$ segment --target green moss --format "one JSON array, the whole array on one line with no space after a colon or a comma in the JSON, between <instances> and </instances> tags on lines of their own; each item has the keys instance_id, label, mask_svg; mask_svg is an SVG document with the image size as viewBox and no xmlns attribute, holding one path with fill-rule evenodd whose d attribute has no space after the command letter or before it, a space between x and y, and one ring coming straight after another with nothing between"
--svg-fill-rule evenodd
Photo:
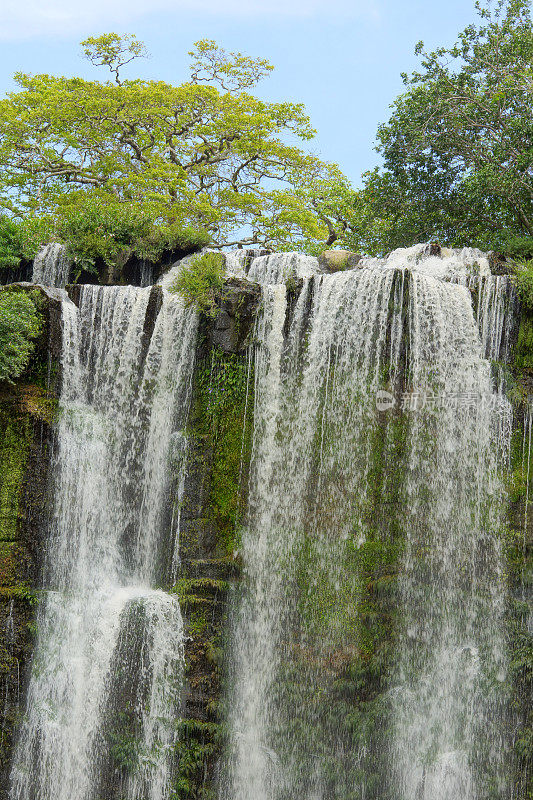
<instances>
[{"instance_id":1,"label":"green moss","mask_svg":"<svg viewBox=\"0 0 533 800\"><path fill-rule=\"evenodd\" d=\"M178 722L179 740L175 748L178 765L178 773L173 783L172 800L214 800L214 789L206 784L206 765L215 755L218 750L221 728L219 724L204 722L199 720L183 719Z\"/></svg>"},{"instance_id":2,"label":"green moss","mask_svg":"<svg viewBox=\"0 0 533 800\"><path fill-rule=\"evenodd\" d=\"M32 433L30 421L27 415L20 414L13 403L4 403L0 407L0 542L15 541L19 536L19 521L22 490Z\"/></svg>"},{"instance_id":3,"label":"green moss","mask_svg":"<svg viewBox=\"0 0 533 800\"><path fill-rule=\"evenodd\" d=\"M196 610L188 615L187 625L188 633L193 637L198 637L203 635L208 630L208 620L205 611L201 610Z\"/></svg>"},{"instance_id":4,"label":"green moss","mask_svg":"<svg viewBox=\"0 0 533 800\"><path fill-rule=\"evenodd\" d=\"M180 578L173 587L171 591L176 594L181 601L188 597L198 597L202 598L215 596L219 593L228 591L229 583L223 580L210 578Z\"/></svg>"},{"instance_id":5,"label":"green moss","mask_svg":"<svg viewBox=\"0 0 533 800\"><path fill-rule=\"evenodd\" d=\"M183 266L175 282L170 289L171 292L176 292L180 294L188 306L193 306L202 311L209 316L215 316L217 312L215 300L218 292L222 289L225 270L225 257L220 253L208 252L191 259L189 263Z\"/></svg>"},{"instance_id":6,"label":"green moss","mask_svg":"<svg viewBox=\"0 0 533 800\"><path fill-rule=\"evenodd\" d=\"M521 317L515 352L515 367L519 370L528 372L533 371L533 314L530 312L524 312Z\"/></svg>"},{"instance_id":7,"label":"green moss","mask_svg":"<svg viewBox=\"0 0 533 800\"><path fill-rule=\"evenodd\" d=\"M211 353L211 358L200 364L195 377L195 406L193 410L191 435L201 441L203 451L210 460L208 467L209 491L207 516L215 527L219 551L230 556L239 548L239 534L238 527L244 503L245 479L251 451L253 378L245 355L227 354L215 348Z\"/></svg>"}]
</instances>

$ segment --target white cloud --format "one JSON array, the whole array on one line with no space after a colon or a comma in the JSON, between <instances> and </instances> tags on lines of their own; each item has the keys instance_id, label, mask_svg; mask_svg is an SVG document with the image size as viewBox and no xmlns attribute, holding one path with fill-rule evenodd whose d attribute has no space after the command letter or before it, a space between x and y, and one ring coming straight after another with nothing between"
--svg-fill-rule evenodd
<instances>
[{"instance_id":1,"label":"white cloud","mask_svg":"<svg viewBox=\"0 0 533 800\"><path fill-rule=\"evenodd\" d=\"M275 16L294 17L341 16L375 18L377 14L377 0L331 0L326 6L322 0L78 0L79 5L73 0L0 0L0 40L11 41L51 35L67 36L92 29L96 32L110 25L120 25L122 29L131 30L132 24L141 17L162 12L194 12L219 16L264 17Z\"/></svg>"}]
</instances>

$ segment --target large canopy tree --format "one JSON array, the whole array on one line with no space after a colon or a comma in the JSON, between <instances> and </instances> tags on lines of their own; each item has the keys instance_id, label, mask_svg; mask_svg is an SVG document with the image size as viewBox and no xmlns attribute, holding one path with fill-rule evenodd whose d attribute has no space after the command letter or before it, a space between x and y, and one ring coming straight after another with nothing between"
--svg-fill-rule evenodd
<instances>
[{"instance_id":1,"label":"large canopy tree","mask_svg":"<svg viewBox=\"0 0 533 800\"><path fill-rule=\"evenodd\" d=\"M168 228L189 226L207 231L215 244L262 244L279 247L311 247L319 241L333 243L342 227L335 209L327 199L335 186L345 193L349 186L337 166L325 163L297 146L298 140L309 141L315 134L301 104L264 102L248 92L273 68L267 61L222 51L211 41L198 42L192 56L190 80L176 87L165 82L123 79L123 65L145 54L144 46L136 37L111 34L83 41L84 53L93 64L109 68L112 79L102 82L45 75L16 74L20 90L0 101L0 184L4 209L12 214L68 218L89 205L96 209L105 204L111 214L122 215L126 206Z\"/></svg>"},{"instance_id":2,"label":"large canopy tree","mask_svg":"<svg viewBox=\"0 0 533 800\"><path fill-rule=\"evenodd\" d=\"M368 250L379 252L436 236L450 244L476 244L486 247L512 248L522 241L525 249L531 248L533 229L533 31L529 0L489 0L475 5L481 18L478 25L470 25L460 34L454 47L442 47L428 54L420 43L416 49L421 56L421 68L410 76L403 76L407 91L396 99L390 121L379 128L377 149L383 155L384 165L366 176L365 189L357 196L352 223L352 241Z\"/></svg>"}]
</instances>

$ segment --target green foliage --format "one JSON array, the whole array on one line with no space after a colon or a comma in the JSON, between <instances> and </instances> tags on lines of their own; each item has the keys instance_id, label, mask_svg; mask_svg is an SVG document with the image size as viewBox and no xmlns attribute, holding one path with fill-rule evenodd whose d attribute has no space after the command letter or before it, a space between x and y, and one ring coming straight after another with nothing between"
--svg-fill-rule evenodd
<instances>
[{"instance_id":1,"label":"green foliage","mask_svg":"<svg viewBox=\"0 0 533 800\"><path fill-rule=\"evenodd\" d=\"M10 588L10 596L17 599L25 602L28 606L33 607L37 606L39 604L40 600L38 592L34 588L22 583Z\"/></svg>"},{"instance_id":2,"label":"green foliage","mask_svg":"<svg viewBox=\"0 0 533 800\"><path fill-rule=\"evenodd\" d=\"M8 217L4 215L0 215L0 270L4 268L16 268L20 263L23 253L23 246L20 227Z\"/></svg>"},{"instance_id":3,"label":"green foliage","mask_svg":"<svg viewBox=\"0 0 533 800\"><path fill-rule=\"evenodd\" d=\"M38 293L29 293L4 288L0 293L0 380L10 380L21 375L28 364L30 356L34 348L34 340L38 335L41 329L42 321L36 306L38 302Z\"/></svg>"},{"instance_id":4,"label":"green foliage","mask_svg":"<svg viewBox=\"0 0 533 800\"><path fill-rule=\"evenodd\" d=\"M236 354L227 354L214 348L211 360L199 364L196 376L196 400L194 412L191 418L192 434L201 440L203 451L210 454L209 514L216 527L218 541L225 555L234 555L239 543L238 525L243 502L245 475L250 456L252 425L252 407L253 377L250 373L246 357Z\"/></svg>"},{"instance_id":5,"label":"green foliage","mask_svg":"<svg viewBox=\"0 0 533 800\"><path fill-rule=\"evenodd\" d=\"M208 789L204 785L206 764L215 754L219 737L220 725L194 720L181 719L178 724L179 738L176 748L178 767L178 773L173 783L172 800L208 800Z\"/></svg>"},{"instance_id":6,"label":"green foliage","mask_svg":"<svg viewBox=\"0 0 533 800\"><path fill-rule=\"evenodd\" d=\"M179 224L157 225L147 213L136 206L107 199L101 196L79 197L79 204L66 208L64 216L60 217L56 229L59 238L66 243L70 257L78 267L89 271L94 269L96 263L100 259L110 266L123 266L132 255L154 262L158 260L164 252L200 247L208 243L208 237L205 233L182 228Z\"/></svg>"},{"instance_id":7,"label":"green foliage","mask_svg":"<svg viewBox=\"0 0 533 800\"><path fill-rule=\"evenodd\" d=\"M514 281L522 306L522 310L515 349L514 366L518 371L533 371L533 260L516 264L514 268Z\"/></svg>"},{"instance_id":8,"label":"green foliage","mask_svg":"<svg viewBox=\"0 0 533 800\"><path fill-rule=\"evenodd\" d=\"M135 59L147 56L147 51L143 43L135 35L127 34L121 36L111 32L98 37L89 37L81 43L85 57L96 66L106 66L115 77L115 82L120 85L120 72L121 68Z\"/></svg>"},{"instance_id":9,"label":"green foliage","mask_svg":"<svg viewBox=\"0 0 533 800\"><path fill-rule=\"evenodd\" d=\"M189 263L183 266L176 280L169 290L181 294L187 306L193 306L210 316L216 315L215 301L217 292L222 288L225 271L225 257L219 253L208 252L192 258Z\"/></svg>"},{"instance_id":10,"label":"green foliage","mask_svg":"<svg viewBox=\"0 0 533 800\"><path fill-rule=\"evenodd\" d=\"M384 167L367 174L364 189L354 197L354 211L348 238L353 246L374 253L382 253L397 247L436 238L449 245L476 245L481 247L530 254L533 231L533 141L531 65L533 58L533 33L529 2L525 0L499 0L476 4L482 23L469 25L460 35L455 45L426 53L421 43L416 50L422 61L420 70L403 78L407 90L395 100L390 120L379 128L377 149L383 157Z\"/></svg>"},{"instance_id":11,"label":"green foliage","mask_svg":"<svg viewBox=\"0 0 533 800\"><path fill-rule=\"evenodd\" d=\"M520 261L525 261L533 259L533 236L528 236L516 235L507 231L505 241L505 252L514 258Z\"/></svg>"},{"instance_id":12,"label":"green foliage","mask_svg":"<svg viewBox=\"0 0 533 800\"><path fill-rule=\"evenodd\" d=\"M514 271L515 275L514 280L520 300L524 308L529 311L533 311L533 260L517 264Z\"/></svg>"},{"instance_id":13,"label":"green foliage","mask_svg":"<svg viewBox=\"0 0 533 800\"><path fill-rule=\"evenodd\" d=\"M94 65L108 67L114 79L102 82L45 75L16 74L15 79L21 89L0 101L0 187L5 208L15 214L70 219L83 203L111 203L110 216L120 208L120 218L130 225L133 218L153 219L155 226L206 231L217 244L234 242L288 248L328 239L335 224L328 217L335 186L347 184L338 167L323 162L294 145L298 139L305 142L315 135L301 103L269 103L248 93L273 67L266 61L223 51L210 41L199 41L193 51L190 80L177 86L158 81L122 79L121 68L145 53L143 44L134 37L110 33L83 41L84 53ZM102 243L103 251L113 258L114 244Z\"/></svg>"},{"instance_id":14,"label":"green foliage","mask_svg":"<svg viewBox=\"0 0 533 800\"><path fill-rule=\"evenodd\" d=\"M140 756L140 746L139 741L134 732L134 727L132 723L133 714L130 712L119 711L114 719L112 728L106 734L108 741L110 755L116 767L122 770L128 774L134 773L138 768Z\"/></svg>"},{"instance_id":15,"label":"green foliage","mask_svg":"<svg viewBox=\"0 0 533 800\"><path fill-rule=\"evenodd\" d=\"M19 230L22 247L22 256L27 260L32 260L39 250L45 245L54 241L58 241L60 237L57 231L57 219L47 216L41 216L34 214L30 214L16 220L16 224Z\"/></svg>"},{"instance_id":16,"label":"green foliage","mask_svg":"<svg viewBox=\"0 0 533 800\"><path fill-rule=\"evenodd\" d=\"M17 217L10 217L0 214L0 268L16 268L23 259L32 260L40 248L47 243L61 239L58 229L58 219L51 216L38 216L31 214L23 218Z\"/></svg>"}]
</instances>

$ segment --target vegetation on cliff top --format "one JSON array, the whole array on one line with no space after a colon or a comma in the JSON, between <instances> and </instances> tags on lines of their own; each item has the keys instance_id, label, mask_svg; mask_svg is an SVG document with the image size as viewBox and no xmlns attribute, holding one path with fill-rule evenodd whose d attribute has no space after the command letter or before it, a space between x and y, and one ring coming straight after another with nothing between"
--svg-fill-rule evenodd
<instances>
[{"instance_id":1,"label":"vegetation on cliff top","mask_svg":"<svg viewBox=\"0 0 533 800\"><path fill-rule=\"evenodd\" d=\"M221 253L208 252L201 255L194 257L186 264L182 266L179 274L170 290L181 295L187 306L193 306L212 317L216 312L216 293L222 288L225 271L225 258Z\"/></svg>"},{"instance_id":2,"label":"vegetation on cliff top","mask_svg":"<svg viewBox=\"0 0 533 800\"><path fill-rule=\"evenodd\" d=\"M147 54L137 37L111 33L84 40L84 55L96 66L108 69L112 79L101 81L20 72L14 77L20 88L0 101L0 208L12 218L0 220L0 267L13 266L34 254L39 245L51 240L67 242L74 259L86 270L97 258L120 266L130 255L155 260L164 252L198 243L216 246L257 245L315 253L334 244L372 254L436 238L448 246L470 245L500 250L525 258L533 256L533 150L532 93L533 31L529 0L479 0L476 5L480 19L459 34L456 44L427 52L419 42L420 68L404 78L405 91L393 102L391 119L377 130L377 147L384 164L363 176L363 188L355 191L336 164L326 163L295 144L298 140L306 143L315 135L302 104L265 102L250 93L273 68L266 60L223 51L213 41L199 40L191 54L190 78L180 85L123 77L124 65Z\"/></svg>"},{"instance_id":3,"label":"vegetation on cliff top","mask_svg":"<svg viewBox=\"0 0 533 800\"><path fill-rule=\"evenodd\" d=\"M36 305L38 303L37 294L29 293L3 288L0 292L0 380L10 380L21 375L28 364L30 356L34 347L34 340L38 335L41 329L41 317Z\"/></svg>"},{"instance_id":4,"label":"vegetation on cliff top","mask_svg":"<svg viewBox=\"0 0 533 800\"><path fill-rule=\"evenodd\" d=\"M383 158L383 166L366 175L364 189L356 194L349 238L352 246L375 254L435 237L452 246L470 245L503 250L521 256L533 256L533 87L531 67L533 60L533 30L529 0L497 0L497 2L476 2L481 24L471 24L461 33L454 45L427 52L421 42L417 47L422 67L409 76L403 75L406 91L394 101L391 119L379 128L377 149Z\"/></svg>"},{"instance_id":5,"label":"vegetation on cliff top","mask_svg":"<svg viewBox=\"0 0 533 800\"><path fill-rule=\"evenodd\" d=\"M139 238L146 239L145 224L149 219L162 237L172 238L188 227L206 232L214 244L259 243L278 248L306 247L311 242L329 240L335 222L326 211L318 190L342 192L349 185L337 166L326 164L293 144L298 139L306 142L315 135L301 103L269 103L251 95L250 90L273 69L267 61L221 50L211 41L198 41L192 53L190 80L178 86L152 80L125 80L122 76L123 65L144 55L144 46L134 37L111 33L82 42L88 60L111 71L112 80L102 81L20 73L14 77L21 89L0 101L0 186L3 208L14 216L46 220L49 231L76 238L76 222L85 207L141 227Z\"/></svg>"}]
</instances>

